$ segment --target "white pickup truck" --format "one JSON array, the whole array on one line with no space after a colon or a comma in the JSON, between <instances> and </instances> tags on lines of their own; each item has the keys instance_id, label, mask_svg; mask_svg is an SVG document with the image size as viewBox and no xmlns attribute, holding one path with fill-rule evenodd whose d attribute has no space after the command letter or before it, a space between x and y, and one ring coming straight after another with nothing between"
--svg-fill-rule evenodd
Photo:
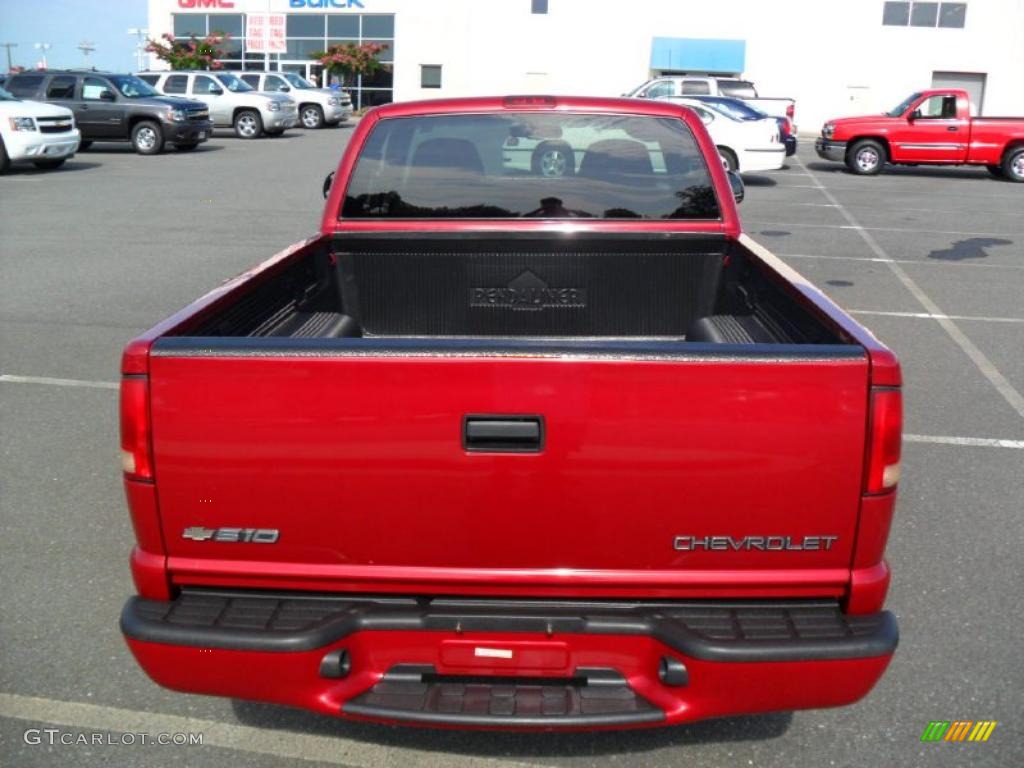
<instances>
[{"instance_id":1,"label":"white pickup truck","mask_svg":"<svg viewBox=\"0 0 1024 768\"><path fill-rule=\"evenodd\" d=\"M696 96L726 96L742 99L757 107L768 115L788 118L793 124L794 134L796 130L795 109L795 99L784 97L760 97L753 83L749 81L737 78L687 75L667 75L649 80L631 91L622 95L630 97L660 99Z\"/></svg>"}]
</instances>

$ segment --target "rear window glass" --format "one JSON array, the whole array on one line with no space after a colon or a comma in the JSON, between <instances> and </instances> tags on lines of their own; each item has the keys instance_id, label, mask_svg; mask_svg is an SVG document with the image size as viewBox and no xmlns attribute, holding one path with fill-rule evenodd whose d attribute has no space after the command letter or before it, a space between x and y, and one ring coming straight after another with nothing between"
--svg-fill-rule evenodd
<instances>
[{"instance_id":1,"label":"rear window glass","mask_svg":"<svg viewBox=\"0 0 1024 768\"><path fill-rule=\"evenodd\" d=\"M363 148L346 193L342 214L345 218L567 218L714 219L721 215L709 173L694 137L682 120L671 118L560 113L517 113L496 115L447 115L385 119L376 125Z\"/></svg>"},{"instance_id":2,"label":"rear window glass","mask_svg":"<svg viewBox=\"0 0 1024 768\"><path fill-rule=\"evenodd\" d=\"M29 97L35 95L44 79L43 75L21 75L8 80L5 86L8 91L16 96L25 97Z\"/></svg>"},{"instance_id":3,"label":"rear window glass","mask_svg":"<svg viewBox=\"0 0 1024 768\"><path fill-rule=\"evenodd\" d=\"M731 80L718 80L719 92L723 95L738 98L757 98L757 93L752 83L747 81Z\"/></svg>"}]
</instances>

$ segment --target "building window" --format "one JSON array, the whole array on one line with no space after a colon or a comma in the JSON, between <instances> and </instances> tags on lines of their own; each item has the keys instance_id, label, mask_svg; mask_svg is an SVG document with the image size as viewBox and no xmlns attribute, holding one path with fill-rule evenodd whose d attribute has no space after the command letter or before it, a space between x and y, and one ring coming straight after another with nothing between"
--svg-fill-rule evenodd
<instances>
[{"instance_id":1,"label":"building window","mask_svg":"<svg viewBox=\"0 0 1024 768\"><path fill-rule=\"evenodd\" d=\"M967 4L961 3L914 2L885 2L883 8L883 26L908 26L932 28L964 28Z\"/></svg>"},{"instance_id":2,"label":"building window","mask_svg":"<svg viewBox=\"0 0 1024 768\"><path fill-rule=\"evenodd\" d=\"M325 35L325 16L321 14L288 14L286 21L286 34L288 38L318 38L323 39Z\"/></svg>"},{"instance_id":3,"label":"building window","mask_svg":"<svg viewBox=\"0 0 1024 768\"><path fill-rule=\"evenodd\" d=\"M532 0L531 5L531 14L548 14L548 0Z\"/></svg>"},{"instance_id":4,"label":"building window","mask_svg":"<svg viewBox=\"0 0 1024 768\"><path fill-rule=\"evenodd\" d=\"M910 12L910 2L884 2L883 25L892 26L906 26L909 24Z\"/></svg>"},{"instance_id":5,"label":"building window","mask_svg":"<svg viewBox=\"0 0 1024 768\"><path fill-rule=\"evenodd\" d=\"M421 65L421 88L441 88L441 79L442 67L439 65Z\"/></svg>"},{"instance_id":6,"label":"building window","mask_svg":"<svg viewBox=\"0 0 1024 768\"><path fill-rule=\"evenodd\" d=\"M920 27L935 27L937 23L938 9L938 3L932 2L913 2L911 10L911 26Z\"/></svg>"},{"instance_id":7,"label":"building window","mask_svg":"<svg viewBox=\"0 0 1024 768\"><path fill-rule=\"evenodd\" d=\"M939 18L939 27L948 28L965 28L966 7L966 3L942 3L940 7Z\"/></svg>"}]
</instances>

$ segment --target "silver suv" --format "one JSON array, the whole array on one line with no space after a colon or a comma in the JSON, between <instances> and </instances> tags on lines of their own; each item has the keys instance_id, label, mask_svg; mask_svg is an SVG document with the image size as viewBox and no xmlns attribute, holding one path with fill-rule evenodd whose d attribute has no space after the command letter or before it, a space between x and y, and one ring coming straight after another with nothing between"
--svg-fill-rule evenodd
<instances>
[{"instance_id":1,"label":"silver suv","mask_svg":"<svg viewBox=\"0 0 1024 768\"><path fill-rule=\"evenodd\" d=\"M209 107L210 116L216 128L233 128L239 138L250 139L265 135L279 135L298 123L297 104L289 95L277 92L271 93L255 90L233 73L209 71L168 71L164 72L142 72L137 75L164 95L182 95L202 101Z\"/></svg>"},{"instance_id":2,"label":"silver suv","mask_svg":"<svg viewBox=\"0 0 1024 768\"><path fill-rule=\"evenodd\" d=\"M316 129L324 126L344 123L351 117L353 110L350 96L343 91L317 87L296 73L288 72L248 71L240 74L241 79L254 88L262 91L287 93L298 102L299 121L305 128Z\"/></svg>"}]
</instances>

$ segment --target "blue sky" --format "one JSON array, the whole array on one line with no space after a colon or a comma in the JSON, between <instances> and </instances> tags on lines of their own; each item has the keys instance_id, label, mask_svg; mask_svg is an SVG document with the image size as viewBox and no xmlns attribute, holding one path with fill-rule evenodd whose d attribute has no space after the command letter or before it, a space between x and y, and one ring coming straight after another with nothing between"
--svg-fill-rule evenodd
<instances>
[{"instance_id":1,"label":"blue sky","mask_svg":"<svg viewBox=\"0 0 1024 768\"><path fill-rule=\"evenodd\" d=\"M135 69L135 51L136 38L127 34L127 28L147 26L147 0L0 0L0 43L18 43L11 51L13 63L33 68L41 55L32 45L37 42L48 42L52 45L46 56L50 67L80 67L86 61L77 47L85 39L97 47L89 59L91 65L99 69L130 71ZM0 72L7 69L6 49L0 47Z\"/></svg>"}]
</instances>

